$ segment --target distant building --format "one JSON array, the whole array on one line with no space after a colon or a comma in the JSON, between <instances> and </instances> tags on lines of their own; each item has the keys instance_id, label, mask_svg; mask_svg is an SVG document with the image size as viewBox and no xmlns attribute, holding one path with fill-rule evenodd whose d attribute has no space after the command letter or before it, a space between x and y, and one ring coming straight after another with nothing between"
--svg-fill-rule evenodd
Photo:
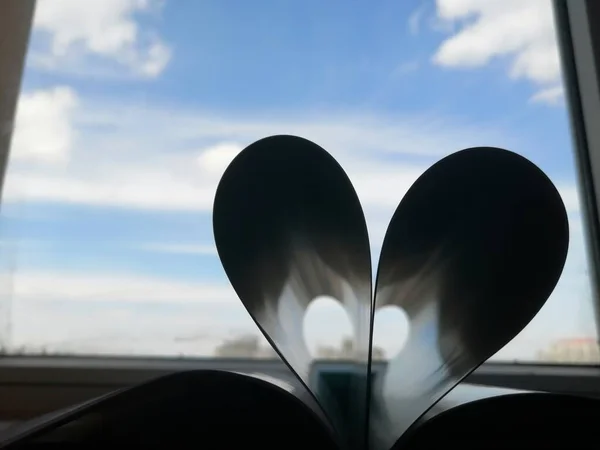
<instances>
[{"instance_id":1,"label":"distant building","mask_svg":"<svg viewBox=\"0 0 600 450\"><path fill-rule=\"evenodd\" d=\"M230 358L273 359L278 358L273 348L261 345L261 339L255 335L244 335L226 340L221 344L219 345L215 351L215 356L225 358Z\"/></svg>"},{"instance_id":2,"label":"distant building","mask_svg":"<svg viewBox=\"0 0 600 450\"><path fill-rule=\"evenodd\" d=\"M554 363L568 363L591 364L600 363L600 349L598 342L595 338L576 338L572 339L565 339L555 342L548 348L539 352L538 359L543 362Z\"/></svg>"},{"instance_id":3,"label":"distant building","mask_svg":"<svg viewBox=\"0 0 600 450\"><path fill-rule=\"evenodd\" d=\"M329 346L319 346L317 353L317 358L324 360L350 360L355 358L354 343L351 338L344 339L339 347ZM373 347L372 356L374 360L385 360L385 353L380 347Z\"/></svg>"},{"instance_id":4,"label":"distant building","mask_svg":"<svg viewBox=\"0 0 600 450\"><path fill-rule=\"evenodd\" d=\"M261 359L277 359L279 358L275 351L270 347L262 343L264 340L258 336L249 334L234 337L224 341L215 349L214 356L222 358ZM355 358L354 343L352 339L346 337L341 343L339 347L329 346L322 346L318 348L316 358L324 360L350 360ZM373 347L373 359L377 361L385 360L385 354L383 350L377 347Z\"/></svg>"}]
</instances>

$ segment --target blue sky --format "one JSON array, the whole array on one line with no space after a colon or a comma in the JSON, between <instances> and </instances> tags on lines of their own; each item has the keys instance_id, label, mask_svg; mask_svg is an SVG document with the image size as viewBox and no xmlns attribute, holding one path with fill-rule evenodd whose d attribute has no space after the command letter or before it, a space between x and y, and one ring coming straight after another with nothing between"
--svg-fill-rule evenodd
<instances>
[{"instance_id":1,"label":"blue sky","mask_svg":"<svg viewBox=\"0 0 600 450\"><path fill-rule=\"evenodd\" d=\"M367 215L375 255L390 216L411 182L438 158L471 145L503 146L526 156L546 171L557 184L569 211L573 235L566 273L547 307L529 328L500 354L501 359L529 359L558 339L595 336L572 151L549 0L477 0L332 1L102 0L39 0L25 73L5 191L0 233L8 249L2 262L9 271L7 297L13 314L3 333L11 348L52 352L189 355L209 355L220 340L255 329L231 290L215 253L211 225L211 206L217 181L229 161L248 143L270 134L297 134L321 144L341 162L355 185ZM347 327L335 308L325 307L310 321L310 347L341 338ZM378 336L384 347L394 348L393 323L383 321ZM318 324L337 315L340 326L326 329Z\"/></svg>"}]
</instances>

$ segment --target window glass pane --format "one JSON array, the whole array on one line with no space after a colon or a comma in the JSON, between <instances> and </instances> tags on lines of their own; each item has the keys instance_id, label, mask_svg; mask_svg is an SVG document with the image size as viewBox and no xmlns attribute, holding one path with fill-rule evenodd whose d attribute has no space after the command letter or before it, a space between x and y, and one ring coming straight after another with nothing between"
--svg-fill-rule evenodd
<instances>
[{"instance_id":1,"label":"window glass pane","mask_svg":"<svg viewBox=\"0 0 600 450\"><path fill-rule=\"evenodd\" d=\"M389 218L408 187L426 168L445 155L472 145L498 146L516 151L539 165L556 183L568 208L571 230L570 251L562 279L544 309L515 340L493 358L500 360L574 362L599 361L578 189L550 0L421 0L354 2L310 0L299 2L228 0L38 0L4 192L0 230L4 251L3 301L9 312L0 332L4 352L35 354L99 354L268 358L274 356L229 285L216 254L212 235L211 210L216 185L227 163L247 144L271 134L295 134L311 139L330 151L348 172L366 211L374 254L378 253ZM348 348L348 325L343 313L325 301L307 324L307 342L314 353L327 358L343 357ZM400 346L394 329L403 317L381 320L376 335L379 356L389 355Z\"/></svg>"}]
</instances>

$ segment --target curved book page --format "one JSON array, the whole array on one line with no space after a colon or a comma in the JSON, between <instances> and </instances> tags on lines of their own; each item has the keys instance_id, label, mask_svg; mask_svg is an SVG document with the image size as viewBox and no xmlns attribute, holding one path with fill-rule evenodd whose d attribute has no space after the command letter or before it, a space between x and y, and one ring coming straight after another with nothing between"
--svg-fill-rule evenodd
<instances>
[{"instance_id":1,"label":"curved book page","mask_svg":"<svg viewBox=\"0 0 600 450\"><path fill-rule=\"evenodd\" d=\"M231 372L207 370L176 373L130 388L39 422L30 424L29 430L21 429L20 434L7 437L3 442L0 438L0 447L9 449L56 444L74 444L82 448L163 448L214 447L214 442L225 448L280 448L282 434L302 448L317 447L327 449L341 449L333 430L303 402L295 395L268 380Z\"/></svg>"},{"instance_id":2,"label":"curved book page","mask_svg":"<svg viewBox=\"0 0 600 450\"><path fill-rule=\"evenodd\" d=\"M371 300L370 253L364 216L350 181L336 161L320 147L306 140L290 136L275 136L255 142L234 159L219 184L214 209L215 240L225 271L244 305L268 340L309 390L309 372L312 361L303 337L303 319L308 305L318 296L327 295L339 300L351 318L355 333L354 373L349 374L354 387L345 390L347 399L322 387L314 394L347 448L389 449L416 421L462 379L511 340L535 316L553 290L564 265L568 244L568 224L565 209L557 190L541 170L521 156L498 148L471 148L446 157L423 174L404 197L392 219L381 250L375 298ZM371 388L370 355L374 309L394 304L404 310L410 321L410 335L402 351L388 363L386 371Z\"/></svg>"},{"instance_id":3,"label":"curved book page","mask_svg":"<svg viewBox=\"0 0 600 450\"><path fill-rule=\"evenodd\" d=\"M334 436L338 434L339 430L334 429L331 423L326 416L324 409L321 405L303 383L299 380L295 374L290 373L290 377L283 378L279 377L275 377L262 373L234 372L242 375L258 379L267 383L269 383L293 395L304 404L310 408L319 419L323 422L323 426L328 428L331 434Z\"/></svg>"},{"instance_id":4,"label":"curved book page","mask_svg":"<svg viewBox=\"0 0 600 450\"><path fill-rule=\"evenodd\" d=\"M240 299L258 326L277 352L307 387L312 360L303 335L303 319L308 306L316 297L326 295L335 298L346 310L354 328L355 340L353 359L355 363L354 388L349 390L350 399L338 399L325 390L319 390L318 399L330 420L351 448L364 448L366 435L369 346L371 311L371 275L370 252L366 224L358 198L345 172L327 152L312 142L294 136L273 136L254 143L241 152L227 168L218 186L213 213L214 234L218 252L226 273ZM342 410L342 405L352 411Z\"/></svg>"},{"instance_id":5,"label":"curved book page","mask_svg":"<svg viewBox=\"0 0 600 450\"><path fill-rule=\"evenodd\" d=\"M371 447L378 450L388 449L424 413L461 380L515 337L539 311L555 287L565 262L568 245L568 225L566 212L558 191L542 171L526 159L512 152L494 148L473 148L450 155L433 166L416 181L400 204L390 223L381 252L376 289L376 308L395 304L405 311L410 321L410 333L406 344L397 356L389 362L384 377L374 391L371 421Z\"/></svg>"}]
</instances>

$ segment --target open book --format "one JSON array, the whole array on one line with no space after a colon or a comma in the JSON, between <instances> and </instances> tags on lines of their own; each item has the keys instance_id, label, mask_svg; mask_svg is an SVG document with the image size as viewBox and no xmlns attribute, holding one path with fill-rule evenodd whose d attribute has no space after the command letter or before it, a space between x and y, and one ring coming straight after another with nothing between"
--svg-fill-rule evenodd
<instances>
[{"instance_id":1,"label":"open book","mask_svg":"<svg viewBox=\"0 0 600 450\"><path fill-rule=\"evenodd\" d=\"M561 197L549 178L535 165L515 153L495 148L472 148L452 154L433 165L409 189L393 215L381 248L374 287L372 281L372 257L365 217L350 180L335 159L319 146L297 136L271 136L249 146L232 161L219 183L214 206L214 233L219 256L229 280L254 321L290 370L290 378L285 382L247 374L207 371L175 374L80 406L35 429L38 441L42 435L50 442L81 435L95 443L136 442L141 446L188 439L203 439L197 448L232 448L241 445L264 448L304 447L349 450L367 449L380 450L408 446L434 406L465 377L514 338L543 306L561 275L568 248L568 220ZM335 369L312 360L302 332L303 317L311 301L323 294L334 298L344 307L352 321L354 336L348 359ZM392 305L401 308L409 319L409 335L400 353L384 363L372 361L373 318L379 308ZM479 408L506 412L515 405L509 401ZM528 406L539 409L542 401L533 397ZM423 434L441 441L442 437L433 431ZM372 182L369 189L389 189ZM527 411L527 401L517 409Z\"/></svg>"},{"instance_id":2,"label":"open book","mask_svg":"<svg viewBox=\"0 0 600 450\"><path fill-rule=\"evenodd\" d=\"M315 400L315 406L346 448L388 449L433 405L468 374L508 343L536 314L552 292L564 266L568 245L568 220L561 197L549 178L535 165L515 153L495 148L472 148L452 154L433 165L409 188L390 221L380 253L374 290L372 284L371 250L364 213L350 179L332 156L316 144L297 136L272 136L250 145L233 160L221 179L215 199L213 221L216 244L224 268L236 292L264 335ZM339 300L349 315L354 331L353 369L337 381L343 388L322 383L318 387L310 384L311 361L302 332L302 319L311 300L324 294ZM409 336L401 351L377 374L372 369L372 343L374 316L379 308L391 305L401 308L409 319ZM369 183L369 189L389 189L374 182Z\"/></svg>"}]
</instances>

